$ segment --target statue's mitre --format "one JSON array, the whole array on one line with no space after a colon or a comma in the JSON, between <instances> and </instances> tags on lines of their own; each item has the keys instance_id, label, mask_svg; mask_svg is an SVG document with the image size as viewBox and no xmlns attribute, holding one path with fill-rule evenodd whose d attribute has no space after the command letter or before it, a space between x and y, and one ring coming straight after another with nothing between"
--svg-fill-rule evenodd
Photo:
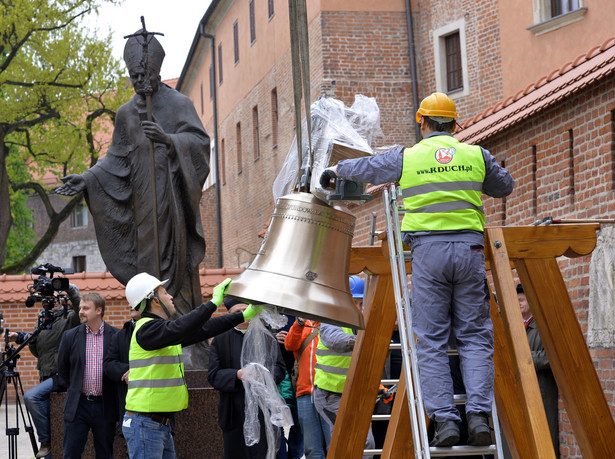
<instances>
[{"instance_id":1,"label":"statue's mitre","mask_svg":"<svg viewBox=\"0 0 615 459\"><path fill-rule=\"evenodd\" d=\"M148 51L147 61L149 69L159 74L165 54L164 50L159 42L154 35L148 35L145 37L139 34L143 33L143 29L139 29L135 34L128 39L125 45L123 58L126 64L129 69L137 67L143 63L143 49L146 38Z\"/></svg>"}]
</instances>

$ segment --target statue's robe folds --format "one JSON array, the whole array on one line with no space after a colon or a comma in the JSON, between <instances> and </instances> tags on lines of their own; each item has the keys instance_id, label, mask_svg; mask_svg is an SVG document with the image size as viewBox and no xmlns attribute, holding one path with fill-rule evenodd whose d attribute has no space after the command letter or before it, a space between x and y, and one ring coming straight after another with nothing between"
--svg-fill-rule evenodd
<instances>
[{"instance_id":1,"label":"statue's robe folds","mask_svg":"<svg viewBox=\"0 0 615 459\"><path fill-rule=\"evenodd\" d=\"M173 297L176 308L180 314L185 314L202 302L197 267L204 257L205 243L199 208L203 185L209 173L210 140L190 100L186 96L161 83L158 90L152 97L153 120L161 126L173 143L170 147L160 143L154 143L156 175L157 217L154 212L150 154L150 142L144 134L140 121L147 118L144 98L138 95L118 109L111 145L105 157L82 175L87 185L86 200L94 219L95 229L101 254L109 272L124 285L138 272L147 272L169 282L166 288ZM156 270L154 221L158 222L158 242L160 257L160 274Z\"/></svg>"}]
</instances>

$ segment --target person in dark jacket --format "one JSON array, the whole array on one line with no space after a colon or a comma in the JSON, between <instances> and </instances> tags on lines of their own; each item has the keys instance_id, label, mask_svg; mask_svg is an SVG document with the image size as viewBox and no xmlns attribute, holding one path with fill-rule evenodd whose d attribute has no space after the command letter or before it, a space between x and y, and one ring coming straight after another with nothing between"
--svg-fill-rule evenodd
<instances>
[{"instance_id":1,"label":"person in dark jacket","mask_svg":"<svg viewBox=\"0 0 615 459\"><path fill-rule=\"evenodd\" d=\"M252 446L248 447L245 442L243 428L245 417L245 390L242 382L241 355L244 337L248 324L244 323L227 332L215 337L210 348L210 356L208 372L208 380L215 389L219 390L220 398L218 413L218 422L223 432L224 454L224 459L261 459L267 456L267 442L262 440L266 437L262 413L258 413L261 430L261 441ZM277 358L273 376L276 384L280 384L286 373L286 367L278 346L274 346L277 352Z\"/></svg>"},{"instance_id":2,"label":"person in dark jacket","mask_svg":"<svg viewBox=\"0 0 615 459\"><path fill-rule=\"evenodd\" d=\"M559 394L558 387L553 374L531 311L522 285L518 284L516 288L518 298L534 365L547 419L556 458L560 458L559 445L559 410L558 406ZM512 457L508 445L504 442L503 455L507 459Z\"/></svg>"},{"instance_id":3,"label":"person in dark jacket","mask_svg":"<svg viewBox=\"0 0 615 459\"><path fill-rule=\"evenodd\" d=\"M57 373L57 357L61 339L64 332L79 325L79 315L80 297L79 290L75 284L69 284L67 294L71 307L65 314L63 305L57 301L51 311L52 315L52 321L50 326L40 331L38 335L28 343L30 351L37 359L37 368L39 372L39 384L27 391L24 395L24 402L32 418L40 443L40 447L36 457L40 458L48 456L51 450L50 403L50 396L51 392L60 390ZM18 332L9 332L9 340L21 344L30 336L32 332ZM40 324L37 320L36 328Z\"/></svg>"},{"instance_id":4,"label":"person in dark jacket","mask_svg":"<svg viewBox=\"0 0 615 459\"><path fill-rule=\"evenodd\" d=\"M81 458L88 436L88 431L92 431L96 458L112 458L117 408L115 384L102 373L103 359L108 353L112 338L119 330L104 322L105 301L103 297L95 292L83 295L79 314L81 325L66 332L62 338L58 354L58 372L61 383L67 388L64 410L64 440L63 444L64 458Z\"/></svg>"},{"instance_id":5,"label":"person in dark jacket","mask_svg":"<svg viewBox=\"0 0 615 459\"><path fill-rule=\"evenodd\" d=\"M136 322L141 318L140 312L134 309L130 309L130 315L131 319L124 323L123 327L118 333L113 336L108 353L103 362L103 370L106 376L116 383L118 404L118 427L121 423L125 410L125 404L129 374L129 351L130 343ZM119 427L119 435L124 436Z\"/></svg>"}]
</instances>

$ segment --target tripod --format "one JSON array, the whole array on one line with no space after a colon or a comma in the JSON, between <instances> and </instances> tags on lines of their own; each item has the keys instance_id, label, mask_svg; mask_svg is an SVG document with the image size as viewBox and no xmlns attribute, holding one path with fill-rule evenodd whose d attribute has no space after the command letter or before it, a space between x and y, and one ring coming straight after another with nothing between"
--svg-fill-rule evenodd
<instances>
[{"instance_id":1,"label":"tripod","mask_svg":"<svg viewBox=\"0 0 615 459\"><path fill-rule=\"evenodd\" d=\"M26 406L20 403L24 396L24 392L19 373L16 369L17 360L20 358L19 351L32 339L41 331L38 329L16 349L10 344L8 338L9 330L5 329L5 350L2 354L3 361L0 364L0 370L4 369L0 375L0 406L4 400L6 433L9 443L9 459L17 459L17 438L19 434L20 414L26 431L29 435L34 454L38 454L38 446L35 437L30 414ZM15 421L13 427L9 427L9 405L8 388L12 386L14 390L15 408Z\"/></svg>"}]
</instances>

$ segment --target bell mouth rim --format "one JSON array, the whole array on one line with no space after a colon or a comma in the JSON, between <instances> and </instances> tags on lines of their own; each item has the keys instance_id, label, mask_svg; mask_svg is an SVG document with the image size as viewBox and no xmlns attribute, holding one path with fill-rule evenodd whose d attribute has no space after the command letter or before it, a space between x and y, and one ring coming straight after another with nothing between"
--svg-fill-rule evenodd
<instances>
[{"instance_id":1,"label":"bell mouth rim","mask_svg":"<svg viewBox=\"0 0 615 459\"><path fill-rule=\"evenodd\" d=\"M232 281L227 292L227 296L245 303L273 305L286 314L344 327L365 329L365 320L363 314L356 306L350 293L334 287L277 273L248 268ZM295 288L289 288L298 286L304 290L299 294ZM295 305L303 309L294 309L288 306L290 304ZM259 286L254 288L254 284Z\"/></svg>"}]
</instances>

